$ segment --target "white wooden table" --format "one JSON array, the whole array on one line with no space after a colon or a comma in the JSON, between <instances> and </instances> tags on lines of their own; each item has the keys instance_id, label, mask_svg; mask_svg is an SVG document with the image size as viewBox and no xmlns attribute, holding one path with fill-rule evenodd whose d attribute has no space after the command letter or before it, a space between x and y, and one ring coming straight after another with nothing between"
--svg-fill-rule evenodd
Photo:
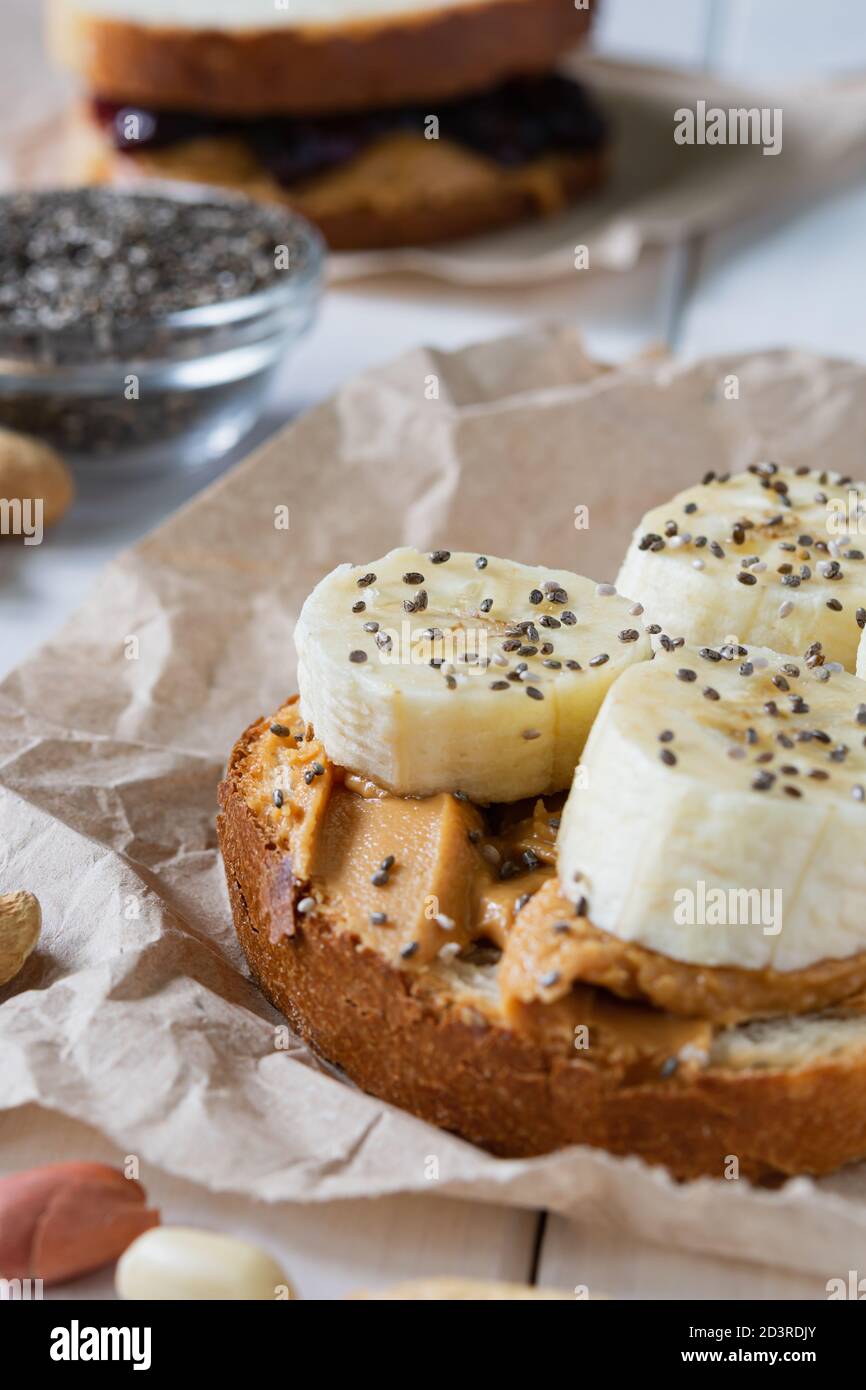
<instances>
[{"instance_id":1,"label":"white wooden table","mask_svg":"<svg viewBox=\"0 0 866 1390\"><path fill-rule=\"evenodd\" d=\"M667 252L650 252L629 276L600 275L531 292L468 292L406 279L372 282L332 291L317 328L286 372L277 407L281 419L321 399L351 375L423 342L446 348L505 332L539 316L574 323L585 333L591 351L619 360L657 341L690 358L717 350L796 346L862 359L866 354L866 275L862 251L866 234L866 180L820 203L780 217L760 208L752 221ZM779 1271L690 1256L580 1229L544 1215L420 1196L314 1207L266 1207L236 1199L207 1199L193 1185L144 1175L167 1220L188 1221L249 1235L275 1250L304 1297L338 1298L354 1288L432 1273L527 1280L568 1288L580 1283L618 1297L781 1298L825 1296L817 1281ZM866 65L866 7L851 0L604 0L598 47L617 56L696 67L755 82L842 73ZM29 553L26 571L0 549L0 676L52 631L80 599L105 561L159 521L207 480L196 474L103 496L85 495L77 511L47 545ZM66 1156L119 1158L103 1138L79 1126L25 1108L0 1118L0 1170L14 1169L37 1137L45 1160ZM0 103L22 99L22 77L37 50L26 46L32 0L4 0L0 28L0 54L6 47L8 75L0 71ZM75 1285L75 1296L108 1297L111 1280L99 1275ZM19 18L15 52L3 39L3 27Z\"/></svg>"}]
</instances>

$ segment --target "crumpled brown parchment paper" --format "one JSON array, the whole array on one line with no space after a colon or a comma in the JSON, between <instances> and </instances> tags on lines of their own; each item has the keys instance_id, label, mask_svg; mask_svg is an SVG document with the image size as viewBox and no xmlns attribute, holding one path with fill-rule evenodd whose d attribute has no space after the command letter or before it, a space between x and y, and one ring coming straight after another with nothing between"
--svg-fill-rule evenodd
<instances>
[{"instance_id":1,"label":"crumpled brown parchment paper","mask_svg":"<svg viewBox=\"0 0 866 1390\"><path fill-rule=\"evenodd\" d=\"M662 358L604 371L586 360L577 337L557 328L445 354L423 349L349 383L113 564L60 634L0 685L0 891L29 887L43 902L41 947L0 997L0 1111L33 1103L94 1125L143 1161L217 1191L304 1202L416 1189L535 1207L620 1223L645 1238L843 1276L866 1237L866 1166L814 1184L801 1178L775 1193L721 1180L677 1187L662 1170L574 1149L533 1161L500 1161L342 1083L295 1041L280 1049L280 1021L249 980L230 923L214 831L216 788L230 745L251 719L274 706L294 688L292 628L300 603L319 576L342 559L361 561L402 543L485 551L610 579L640 512L710 468L734 470L764 456L860 472L866 412L866 367L785 352L678 365ZM589 530L574 529L577 505L589 506ZM289 508L289 530L275 527L275 509ZM429 1156L438 1158L439 1181L429 1182ZM724 387L736 376L740 399L728 399Z\"/></svg>"}]
</instances>

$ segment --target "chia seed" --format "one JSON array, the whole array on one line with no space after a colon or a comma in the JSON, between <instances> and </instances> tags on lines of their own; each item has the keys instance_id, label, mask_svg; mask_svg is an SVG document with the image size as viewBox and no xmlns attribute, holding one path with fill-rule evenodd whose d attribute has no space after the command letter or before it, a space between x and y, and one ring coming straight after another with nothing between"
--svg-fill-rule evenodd
<instances>
[{"instance_id":1,"label":"chia seed","mask_svg":"<svg viewBox=\"0 0 866 1390\"><path fill-rule=\"evenodd\" d=\"M0 424L36 434L67 451L111 458L121 449L160 448L181 437L216 434L220 417L244 417L247 427L268 363L256 375L218 381L201 369L209 359L236 345L241 310L219 309L261 294L263 303L257 313L244 305L243 331L271 335L282 319L286 337L302 330L301 287L313 289L317 276L317 240L284 210L231 196L197 201L113 189L83 188L58 191L17 193L0 199L0 356L14 363L14 372L0 376ZM200 386L174 381L182 362L198 365ZM266 296L283 289L285 302ZM307 320L316 297L310 293Z\"/></svg>"},{"instance_id":2,"label":"chia seed","mask_svg":"<svg viewBox=\"0 0 866 1390\"><path fill-rule=\"evenodd\" d=\"M269 288L285 274L275 267L275 245L285 245L290 226L285 215L265 206L227 201L188 202L168 197L122 193L110 189L88 188L48 193L22 192L0 202L0 324L3 332L52 334L89 323L107 345L118 322L150 319L240 298ZM306 253L303 240L287 244L291 266Z\"/></svg>"}]
</instances>

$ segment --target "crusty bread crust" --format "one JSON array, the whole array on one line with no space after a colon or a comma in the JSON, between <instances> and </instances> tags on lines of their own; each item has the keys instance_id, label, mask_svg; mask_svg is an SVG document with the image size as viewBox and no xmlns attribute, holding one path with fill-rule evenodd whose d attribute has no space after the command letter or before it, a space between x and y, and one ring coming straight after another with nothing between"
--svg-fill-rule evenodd
<instances>
[{"instance_id":1,"label":"crusty bread crust","mask_svg":"<svg viewBox=\"0 0 866 1390\"><path fill-rule=\"evenodd\" d=\"M112 183L141 178L174 179L204 183L290 208L316 223L332 250L353 250L421 245L492 231L526 219L553 214L602 183L607 165L606 151L547 155L522 167L505 169L468 152L463 158L473 162L478 176L470 179L462 169L456 182L439 177L445 142L401 135L382 141L356 159L369 164L369 197L359 178L345 186L345 196L337 191L339 174L325 173L289 190L279 184L231 139L201 139L165 149L131 154L116 151L96 122L83 109L70 132L69 172L74 181Z\"/></svg>"},{"instance_id":2,"label":"crusty bread crust","mask_svg":"<svg viewBox=\"0 0 866 1390\"><path fill-rule=\"evenodd\" d=\"M670 1077L640 1084L620 1084L596 1064L462 1010L458 1000L425 992L422 975L392 967L370 948L317 913L300 916L295 909L306 888L294 879L289 855L275 847L240 792L239 771L269 720L252 724L235 746L220 793L219 835L236 931L253 973L266 996L321 1055L339 1065L359 1087L502 1156L531 1156L572 1144L586 1144L666 1165L677 1177L726 1176L730 1157L736 1157L739 1175L756 1179L801 1173L822 1174L866 1156L866 1050L843 1048L823 1059L784 1069L683 1068Z\"/></svg>"},{"instance_id":3,"label":"crusty bread crust","mask_svg":"<svg viewBox=\"0 0 866 1390\"><path fill-rule=\"evenodd\" d=\"M49 9L49 39L54 56L81 76L93 92L106 99L152 106L248 116L276 113L315 114L450 98L487 87L509 76L544 72L587 33L591 12L575 8L572 0L478 0L455 9L421 11L404 16L347 25L300 26L224 32L179 27L167 29L94 16L69 4L53 3Z\"/></svg>"}]
</instances>

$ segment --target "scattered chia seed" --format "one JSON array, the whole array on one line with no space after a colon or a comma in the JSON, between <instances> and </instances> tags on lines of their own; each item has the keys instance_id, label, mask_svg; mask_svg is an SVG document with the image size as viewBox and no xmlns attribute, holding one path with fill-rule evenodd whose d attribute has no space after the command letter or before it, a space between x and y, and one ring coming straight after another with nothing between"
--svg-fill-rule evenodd
<instances>
[{"instance_id":1,"label":"scattered chia seed","mask_svg":"<svg viewBox=\"0 0 866 1390\"><path fill-rule=\"evenodd\" d=\"M769 790L772 786L775 780L774 774L766 771L761 771L752 781L752 788L757 791L762 791Z\"/></svg>"},{"instance_id":2,"label":"scattered chia seed","mask_svg":"<svg viewBox=\"0 0 866 1390\"><path fill-rule=\"evenodd\" d=\"M284 796L283 792L280 788L276 788L273 793L273 803L276 808L282 808L284 801Z\"/></svg>"},{"instance_id":3,"label":"scattered chia seed","mask_svg":"<svg viewBox=\"0 0 866 1390\"><path fill-rule=\"evenodd\" d=\"M446 550L436 550L429 555L429 558L432 564L437 565L447 562L451 557L451 552Z\"/></svg>"},{"instance_id":4,"label":"scattered chia seed","mask_svg":"<svg viewBox=\"0 0 866 1390\"><path fill-rule=\"evenodd\" d=\"M419 949L419 944L416 940L403 946L400 951L400 957L403 959L408 959L415 955Z\"/></svg>"},{"instance_id":5,"label":"scattered chia seed","mask_svg":"<svg viewBox=\"0 0 866 1390\"><path fill-rule=\"evenodd\" d=\"M478 556L475 561L475 565L476 569L481 570L485 569L489 563L485 556Z\"/></svg>"},{"instance_id":6,"label":"scattered chia seed","mask_svg":"<svg viewBox=\"0 0 866 1390\"><path fill-rule=\"evenodd\" d=\"M386 912L373 912L369 914L369 921L371 925L381 926L386 924L388 920Z\"/></svg>"},{"instance_id":7,"label":"scattered chia seed","mask_svg":"<svg viewBox=\"0 0 866 1390\"><path fill-rule=\"evenodd\" d=\"M291 737L291 731L286 725L275 722L270 725L270 732L276 736L282 738Z\"/></svg>"},{"instance_id":8,"label":"scattered chia seed","mask_svg":"<svg viewBox=\"0 0 866 1390\"><path fill-rule=\"evenodd\" d=\"M361 664L367 662L367 653L359 648L350 652L349 657L349 662L357 664Z\"/></svg>"}]
</instances>

